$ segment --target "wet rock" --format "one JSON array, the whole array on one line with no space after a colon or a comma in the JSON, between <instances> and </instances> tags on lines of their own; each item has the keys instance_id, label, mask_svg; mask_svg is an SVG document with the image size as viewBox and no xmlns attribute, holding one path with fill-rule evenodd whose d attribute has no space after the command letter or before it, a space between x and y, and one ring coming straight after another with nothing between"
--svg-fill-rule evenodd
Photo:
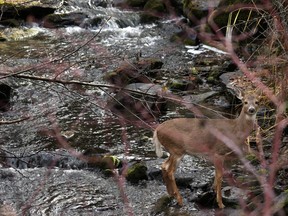
<instances>
[{"instance_id":1,"label":"wet rock","mask_svg":"<svg viewBox=\"0 0 288 216\"><path fill-rule=\"evenodd\" d=\"M142 59L136 61L132 63L125 63L123 64L117 69L116 70L106 74L104 78L106 80L114 85L122 87L132 83L151 83L151 80L146 76L152 74L156 72L153 70L161 69L163 62L158 59Z\"/></svg>"},{"instance_id":2,"label":"wet rock","mask_svg":"<svg viewBox=\"0 0 288 216\"><path fill-rule=\"evenodd\" d=\"M140 123L144 121L147 122L155 121L155 117L159 116L163 112L166 110L166 100L161 97L163 91L162 86L154 84L134 83L127 86L126 87L128 90L122 90L117 93L114 98L107 102L107 106L111 111L121 117L126 121L135 121Z\"/></svg>"},{"instance_id":3,"label":"wet rock","mask_svg":"<svg viewBox=\"0 0 288 216\"><path fill-rule=\"evenodd\" d=\"M16 41L23 40L37 36L38 35L42 32L37 28L24 28L20 27L22 28L6 28L2 33L2 37L9 41Z\"/></svg>"},{"instance_id":4,"label":"wet rock","mask_svg":"<svg viewBox=\"0 0 288 216\"><path fill-rule=\"evenodd\" d=\"M0 20L0 24L6 27L20 27L21 23L19 20L15 19L7 19L3 20Z\"/></svg>"},{"instance_id":5,"label":"wet rock","mask_svg":"<svg viewBox=\"0 0 288 216\"><path fill-rule=\"evenodd\" d=\"M111 155L106 155L108 156L104 156L101 160L100 163L100 167L103 169L113 169L122 167L122 162L118 157Z\"/></svg>"},{"instance_id":6,"label":"wet rock","mask_svg":"<svg viewBox=\"0 0 288 216\"><path fill-rule=\"evenodd\" d=\"M162 181L163 177L162 179L162 170L158 168L154 167L150 167L149 165L148 173L147 171L149 179L152 180Z\"/></svg>"},{"instance_id":7,"label":"wet rock","mask_svg":"<svg viewBox=\"0 0 288 216\"><path fill-rule=\"evenodd\" d=\"M164 3L164 1L160 0L148 0L144 7L144 12L141 16L140 21L142 23L151 23L156 21L164 17L164 16L167 11L166 12L166 7Z\"/></svg>"},{"instance_id":8,"label":"wet rock","mask_svg":"<svg viewBox=\"0 0 288 216\"><path fill-rule=\"evenodd\" d=\"M84 19L82 23L81 22L80 26L86 28L98 27L103 23L103 19L105 18L99 17L93 17L95 18L88 19Z\"/></svg>"},{"instance_id":9,"label":"wet rock","mask_svg":"<svg viewBox=\"0 0 288 216\"><path fill-rule=\"evenodd\" d=\"M134 67L130 65L125 65L116 70L107 74L106 74L104 78L111 83L117 86L123 87L131 83L137 82L146 83L151 83L150 79L149 79L144 75L143 75Z\"/></svg>"},{"instance_id":10,"label":"wet rock","mask_svg":"<svg viewBox=\"0 0 288 216\"><path fill-rule=\"evenodd\" d=\"M38 1L22 0L19 0L15 1L5 1L0 3L0 5L9 6L13 7L18 9L19 8L27 7L38 6L44 7L58 8L62 5L64 1L62 0L42 0Z\"/></svg>"},{"instance_id":11,"label":"wet rock","mask_svg":"<svg viewBox=\"0 0 288 216\"><path fill-rule=\"evenodd\" d=\"M149 0L126 0L126 4L130 7L134 7L143 8L147 2Z\"/></svg>"},{"instance_id":12,"label":"wet rock","mask_svg":"<svg viewBox=\"0 0 288 216\"><path fill-rule=\"evenodd\" d=\"M172 36L170 40L172 42L180 43L186 45L192 46L196 46L200 44L200 41L198 37L197 36L196 31L194 34L194 32L192 33L188 31L180 31Z\"/></svg>"},{"instance_id":13,"label":"wet rock","mask_svg":"<svg viewBox=\"0 0 288 216\"><path fill-rule=\"evenodd\" d=\"M8 111L10 107L10 98L12 90L12 88L8 85L2 83L1 85L0 83L0 111Z\"/></svg>"},{"instance_id":14,"label":"wet rock","mask_svg":"<svg viewBox=\"0 0 288 216\"><path fill-rule=\"evenodd\" d=\"M22 0L24 1L10 1L10 3L0 3L0 4L2 8L2 13L1 20L2 24L9 24L9 22L5 20L10 20L12 18L16 20L20 23L26 22L31 23L29 22L40 23L42 19L42 18L49 14L54 13L55 10L61 6L62 6L63 2L64 1L56 1L52 0L48 1L26 1Z\"/></svg>"},{"instance_id":15,"label":"wet rock","mask_svg":"<svg viewBox=\"0 0 288 216\"><path fill-rule=\"evenodd\" d=\"M47 28L56 28L68 26L79 26L83 24L85 19L89 17L86 14L78 12L74 12L76 13L60 14L51 14L46 16L43 23L43 26Z\"/></svg>"},{"instance_id":16,"label":"wet rock","mask_svg":"<svg viewBox=\"0 0 288 216\"><path fill-rule=\"evenodd\" d=\"M5 167L12 167L20 169L23 169L39 167L56 167L68 169L82 169L87 167L87 165L86 161L77 158L72 155L68 152L64 150L60 150L53 152L54 151L41 152L33 153L31 152L28 154L23 155L13 154L7 152L4 157L3 162L5 165Z\"/></svg>"},{"instance_id":17,"label":"wet rock","mask_svg":"<svg viewBox=\"0 0 288 216\"><path fill-rule=\"evenodd\" d=\"M137 162L130 165L129 166L127 171L126 180L132 183L138 183L143 180L148 180L147 167L143 162Z\"/></svg>"},{"instance_id":18,"label":"wet rock","mask_svg":"<svg viewBox=\"0 0 288 216\"><path fill-rule=\"evenodd\" d=\"M101 7L106 8L107 6L108 8L110 1L112 5L113 1L107 0L94 0L90 2L92 3L90 4L92 4L97 7Z\"/></svg>"},{"instance_id":19,"label":"wet rock","mask_svg":"<svg viewBox=\"0 0 288 216\"><path fill-rule=\"evenodd\" d=\"M170 206L172 202L173 203L174 198L170 196L164 195L166 196L164 196L157 200L157 201L154 206L152 210L152 214L155 215L157 215L161 213L162 212L166 212L169 207L169 204Z\"/></svg>"},{"instance_id":20,"label":"wet rock","mask_svg":"<svg viewBox=\"0 0 288 216\"><path fill-rule=\"evenodd\" d=\"M217 208L216 195L214 191L212 190L210 190L205 192L201 191L196 191L192 194L197 195L197 197L193 197L192 200L192 201L196 202L198 206L203 207L213 208Z\"/></svg>"}]
</instances>

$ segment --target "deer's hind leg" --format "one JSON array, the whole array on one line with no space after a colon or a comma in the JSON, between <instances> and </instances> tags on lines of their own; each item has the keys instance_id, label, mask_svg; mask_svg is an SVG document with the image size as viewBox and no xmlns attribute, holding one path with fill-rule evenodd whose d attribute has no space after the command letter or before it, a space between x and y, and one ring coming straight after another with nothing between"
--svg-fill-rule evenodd
<instances>
[{"instance_id":1,"label":"deer's hind leg","mask_svg":"<svg viewBox=\"0 0 288 216\"><path fill-rule=\"evenodd\" d=\"M179 205L182 206L183 204L183 200L180 194L176 184L174 174L177 168L179 163L182 158L182 156L178 156L170 155L168 159L163 163L161 167L162 167L163 180L164 180L168 194L176 198Z\"/></svg>"},{"instance_id":2,"label":"deer's hind leg","mask_svg":"<svg viewBox=\"0 0 288 216\"><path fill-rule=\"evenodd\" d=\"M225 207L222 200L222 196L221 191L222 187L223 173L223 159L219 157L219 158L216 157L214 161L215 171L214 185L214 189L216 193L216 197L217 203L219 207L221 209Z\"/></svg>"}]
</instances>

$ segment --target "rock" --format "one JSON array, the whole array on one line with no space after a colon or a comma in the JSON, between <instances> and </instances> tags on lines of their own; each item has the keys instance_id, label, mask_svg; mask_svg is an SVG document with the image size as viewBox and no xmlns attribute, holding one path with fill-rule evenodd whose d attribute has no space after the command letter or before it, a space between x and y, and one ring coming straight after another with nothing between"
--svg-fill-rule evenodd
<instances>
[{"instance_id":1,"label":"rock","mask_svg":"<svg viewBox=\"0 0 288 216\"><path fill-rule=\"evenodd\" d=\"M155 117L159 116L159 114L166 110L166 100L160 96L163 91L162 86L150 83L144 84L146 83L134 83L129 85L128 85L122 90L117 93L114 98L109 100L107 104L107 108L111 110L115 114L123 118L123 120L130 122L131 121L141 123L147 122L151 122L155 121Z\"/></svg>"},{"instance_id":2,"label":"rock","mask_svg":"<svg viewBox=\"0 0 288 216\"><path fill-rule=\"evenodd\" d=\"M169 89L173 92L174 91L188 91L196 89L198 86L197 79L194 80L194 83L193 81L185 80L176 79L173 79L169 80L167 84L166 84Z\"/></svg>"},{"instance_id":3,"label":"rock","mask_svg":"<svg viewBox=\"0 0 288 216\"><path fill-rule=\"evenodd\" d=\"M31 38L37 36L41 32L39 28L35 28L31 27L33 28L6 28L2 33L2 37L9 41L16 41L23 40L29 38Z\"/></svg>"},{"instance_id":4,"label":"rock","mask_svg":"<svg viewBox=\"0 0 288 216\"><path fill-rule=\"evenodd\" d=\"M76 13L60 14L50 14L46 16L43 23L43 27L50 28L56 28L68 26L79 26L83 24L86 18L88 18L88 16L86 14L78 12L74 12Z\"/></svg>"},{"instance_id":5,"label":"rock","mask_svg":"<svg viewBox=\"0 0 288 216\"><path fill-rule=\"evenodd\" d=\"M218 28L218 30L222 31L225 36L227 27L226 29L228 23L229 17L230 12L234 11L233 18L232 16L233 24L234 25L238 27L234 29L233 33L236 34L242 34L246 31L247 31L247 21L250 20L260 20L261 22L261 16L263 15L255 10L250 10L250 7L247 6L249 4L253 7L254 4L259 4L263 3L259 0L254 1L253 3L249 0L222 0L218 6L211 14L208 19L208 23L212 22L215 23ZM268 28L263 25L264 21L262 22L257 23L258 29L257 27L258 30L263 29L261 30ZM239 4L240 11L236 10L233 6L233 5L237 5L235 4ZM246 4L247 8L241 8L241 4ZM250 33L251 35L251 29L248 29ZM249 37L249 41L251 41L251 37ZM236 15L237 12L237 19L235 19Z\"/></svg>"},{"instance_id":6,"label":"rock","mask_svg":"<svg viewBox=\"0 0 288 216\"><path fill-rule=\"evenodd\" d=\"M206 92L201 94L195 95L191 95L183 96L183 100L186 102L191 103L196 103L196 104L200 103L204 101L208 98L218 93L215 91L208 91L210 92Z\"/></svg>"},{"instance_id":7,"label":"rock","mask_svg":"<svg viewBox=\"0 0 288 216\"><path fill-rule=\"evenodd\" d=\"M185 45L194 46L199 45L200 41L197 36L196 32L190 33L192 32L182 30L182 31L179 32L173 35L170 40L172 42L180 43Z\"/></svg>"},{"instance_id":8,"label":"rock","mask_svg":"<svg viewBox=\"0 0 288 216\"><path fill-rule=\"evenodd\" d=\"M7 27L19 27L21 26L21 22L19 20L15 19L3 19L5 20L0 20L0 24Z\"/></svg>"},{"instance_id":9,"label":"rock","mask_svg":"<svg viewBox=\"0 0 288 216\"><path fill-rule=\"evenodd\" d=\"M176 13L176 14L181 15L183 15L183 0L170 0L171 5Z\"/></svg>"},{"instance_id":10,"label":"rock","mask_svg":"<svg viewBox=\"0 0 288 216\"><path fill-rule=\"evenodd\" d=\"M103 157L100 162L100 167L103 169L113 169L122 167L122 162L118 157L111 155L107 155Z\"/></svg>"},{"instance_id":11,"label":"rock","mask_svg":"<svg viewBox=\"0 0 288 216\"><path fill-rule=\"evenodd\" d=\"M226 207L232 207L234 208L239 205L238 202L240 198L245 201L247 198L245 191L239 188L232 186L227 186L222 189L222 195L223 201Z\"/></svg>"},{"instance_id":12,"label":"rock","mask_svg":"<svg viewBox=\"0 0 288 216\"><path fill-rule=\"evenodd\" d=\"M142 23L151 23L156 21L162 18L166 13L166 7L163 0L148 0L144 7L144 12L141 16L140 21Z\"/></svg>"},{"instance_id":13,"label":"rock","mask_svg":"<svg viewBox=\"0 0 288 216\"><path fill-rule=\"evenodd\" d=\"M38 22L40 23L42 18L49 14L53 13L55 10L63 5L64 0L56 1L58 0L46 0L34 1L24 0L20 0L18 1L10 1L10 3L6 3L0 2L0 5L2 9L1 22L1 24L9 24L8 20L12 17L18 22L20 23L24 21L29 22ZM12 22L15 23L15 21Z\"/></svg>"},{"instance_id":14,"label":"rock","mask_svg":"<svg viewBox=\"0 0 288 216\"><path fill-rule=\"evenodd\" d=\"M127 181L131 182L132 183L139 183L139 181L146 180L148 180L147 170L147 166L142 162L137 162L129 166L126 177Z\"/></svg>"},{"instance_id":15,"label":"rock","mask_svg":"<svg viewBox=\"0 0 288 216\"><path fill-rule=\"evenodd\" d=\"M184 0L183 3L183 12L186 17L190 18L192 13L193 17L189 20L194 24L199 24L194 22L196 21L194 20L199 20L203 18L206 18L208 14L208 11L209 9L217 7L220 1L218 0L214 1L210 1L192 0Z\"/></svg>"},{"instance_id":16,"label":"rock","mask_svg":"<svg viewBox=\"0 0 288 216\"><path fill-rule=\"evenodd\" d=\"M143 8L147 2L149 0L126 0L126 4L130 7L132 7Z\"/></svg>"},{"instance_id":17,"label":"rock","mask_svg":"<svg viewBox=\"0 0 288 216\"><path fill-rule=\"evenodd\" d=\"M173 196L170 196L166 195L164 196L163 196L159 199L157 201L154 206L152 210L152 215L158 215L162 212L166 212L168 207L169 207L169 206L173 201L174 200Z\"/></svg>"},{"instance_id":18,"label":"rock","mask_svg":"<svg viewBox=\"0 0 288 216\"><path fill-rule=\"evenodd\" d=\"M134 83L151 83L151 80L146 76L157 74L155 71L162 68L163 62L158 59L149 58L147 59L141 59L136 61L132 63L126 63L122 64L119 68L111 72L107 73L104 77L105 80L117 86L123 87L129 84Z\"/></svg>"},{"instance_id":19,"label":"rock","mask_svg":"<svg viewBox=\"0 0 288 216\"><path fill-rule=\"evenodd\" d=\"M0 83L0 111L8 111L10 107L10 98L12 90L12 88L8 85L2 83L1 85Z\"/></svg>"},{"instance_id":20,"label":"rock","mask_svg":"<svg viewBox=\"0 0 288 216\"><path fill-rule=\"evenodd\" d=\"M61 7L64 2L64 0L41 0L37 1L25 0L19 0L15 1L1 1L0 4L1 5L9 7L8 6L14 7L14 9L33 7L39 6L40 7L53 8L55 9Z\"/></svg>"},{"instance_id":21,"label":"rock","mask_svg":"<svg viewBox=\"0 0 288 216\"><path fill-rule=\"evenodd\" d=\"M34 152L29 152L29 154L22 155L12 154L6 153L5 158L5 165L8 167L12 167L20 169L22 169L40 167L49 167L47 168L56 167L68 169L78 169L85 168L87 167L87 163L85 161L75 157L68 152L64 150L59 150L57 151L52 151L33 153Z\"/></svg>"}]
</instances>

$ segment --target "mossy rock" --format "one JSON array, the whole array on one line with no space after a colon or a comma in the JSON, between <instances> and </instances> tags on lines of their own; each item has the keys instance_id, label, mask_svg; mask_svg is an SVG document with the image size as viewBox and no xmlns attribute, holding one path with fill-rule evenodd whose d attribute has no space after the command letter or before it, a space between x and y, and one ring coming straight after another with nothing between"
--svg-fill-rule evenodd
<instances>
[{"instance_id":1,"label":"mossy rock","mask_svg":"<svg viewBox=\"0 0 288 216\"><path fill-rule=\"evenodd\" d=\"M40 32L38 28L20 29L22 28L7 28L6 31L2 32L1 36L2 36L3 40L4 38L9 41L16 41L23 40L29 38L31 38L37 36Z\"/></svg>"},{"instance_id":2,"label":"mossy rock","mask_svg":"<svg viewBox=\"0 0 288 216\"><path fill-rule=\"evenodd\" d=\"M99 167L104 170L111 169L109 170L113 169L118 168L122 166L122 161L118 158L117 157L112 155L107 155L109 156L104 156L101 160L99 166Z\"/></svg>"},{"instance_id":3,"label":"mossy rock","mask_svg":"<svg viewBox=\"0 0 288 216\"><path fill-rule=\"evenodd\" d=\"M197 82L188 81L186 80L172 79L174 80L170 80L167 84L167 87L173 91L187 91L195 89L198 86L197 81L198 80L194 80Z\"/></svg>"},{"instance_id":4,"label":"mossy rock","mask_svg":"<svg viewBox=\"0 0 288 216\"><path fill-rule=\"evenodd\" d=\"M191 70L191 74L194 75L199 75L199 71L197 67L192 67Z\"/></svg>"},{"instance_id":5,"label":"mossy rock","mask_svg":"<svg viewBox=\"0 0 288 216\"><path fill-rule=\"evenodd\" d=\"M126 179L128 179L126 180L132 183L139 183L139 181L146 180L148 180L147 167L143 162L137 162L133 164L128 168Z\"/></svg>"},{"instance_id":6,"label":"mossy rock","mask_svg":"<svg viewBox=\"0 0 288 216\"><path fill-rule=\"evenodd\" d=\"M153 214L151 215L157 215L161 213L162 212L166 212L170 205L173 203L174 198L175 197L166 195L158 199L153 208L152 211Z\"/></svg>"},{"instance_id":7,"label":"mossy rock","mask_svg":"<svg viewBox=\"0 0 288 216\"><path fill-rule=\"evenodd\" d=\"M216 65L212 66L211 65L207 79L207 82L212 84L216 84L220 82L219 78L222 73L223 75L224 71L220 66Z\"/></svg>"},{"instance_id":8,"label":"mossy rock","mask_svg":"<svg viewBox=\"0 0 288 216\"><path fill-rule=\"evenodd\" d=\"M21 7L19 8L35 6L47 7L58 8L63 4L64 0L40 0L36 1L26 0L0 0L0 5L10 5L14 7Z\"/></svg>"}]
</instances>

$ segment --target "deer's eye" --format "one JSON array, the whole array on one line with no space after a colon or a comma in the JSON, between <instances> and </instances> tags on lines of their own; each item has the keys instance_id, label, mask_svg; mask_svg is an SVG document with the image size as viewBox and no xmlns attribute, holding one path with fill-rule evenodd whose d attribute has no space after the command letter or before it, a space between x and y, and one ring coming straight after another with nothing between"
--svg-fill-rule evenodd
<instances>
[{"instance_id":1,"label":"deer's eye","mask_svg":"<svg viewBox=\"0 0 288 216\"><path fill-rule=\"evenodd\" d=\"M243 103L247 105L249 103L247 101L243 101L245 102Z\"/></svg>"},{"instance_id":2,"label":"deer's eye","mask_svg":"<svg viewBox=\"0 0 288 216\"><path fill-rule=\"evenodd\" d=\"M255 104L258 105L259 105L259 101L255 101Z\"/></svg>"}]
</instances>

